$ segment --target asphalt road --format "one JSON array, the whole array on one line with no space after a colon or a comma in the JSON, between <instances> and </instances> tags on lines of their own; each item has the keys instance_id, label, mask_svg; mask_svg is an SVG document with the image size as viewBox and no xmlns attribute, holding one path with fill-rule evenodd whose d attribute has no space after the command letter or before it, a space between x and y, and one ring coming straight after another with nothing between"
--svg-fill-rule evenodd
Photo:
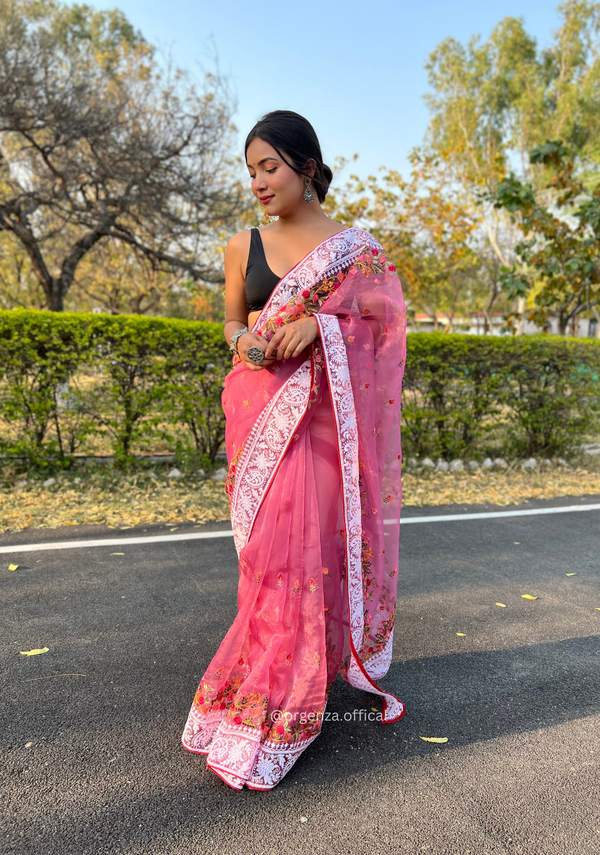
<instances>
[{"instance_id":1,"label":"asphalt road","mask_svg":"<svg viewBox=\"0 0 600 855\"><path fill-rule=\"evenodd\" d=\"M403 526L393 666L381 683L406 702L406 717L391 726L363 720L331 722L272 792L233 791L181 746L180 738L198 681L235 615L237 564L232 538L0 554L1 636L4 663L1 800L9 819L1 828L3 855L104 855L193 855L216 852L231 855L364 855L429 853L435 855L599 855L600 837L600 510L585 512ZM167 527L145 527L119 532L94 527L17 533L0 537L0 545L167 532ZM337 681L328 708L332 713L379 707L379 699ZM527 504L526 508L600 502L599 496ZM458 512L454 507L405 510L406 517ZM19 652L46 646L50 652L28 658ZM426 743L420 736L448 737L447 744ZM229 527L212 523L207 530Z\"/></svg>"}]
</instances>

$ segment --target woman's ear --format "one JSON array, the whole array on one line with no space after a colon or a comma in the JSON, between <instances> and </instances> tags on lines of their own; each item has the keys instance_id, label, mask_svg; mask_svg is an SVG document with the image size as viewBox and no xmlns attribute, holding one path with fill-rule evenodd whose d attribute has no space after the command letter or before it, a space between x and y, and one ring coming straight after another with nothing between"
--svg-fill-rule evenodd
<instances>
[{"instance_id":1,"label":"woman's ear","mask_svg":"<svg viewBox=\"0 0 600 855\"><path fill-rule=\"evenodd\" d=\"M314 176L316 169L316 161L312 158L307 160L305 167L305 174L312 178Z\"/></svg>"}]
</instances>

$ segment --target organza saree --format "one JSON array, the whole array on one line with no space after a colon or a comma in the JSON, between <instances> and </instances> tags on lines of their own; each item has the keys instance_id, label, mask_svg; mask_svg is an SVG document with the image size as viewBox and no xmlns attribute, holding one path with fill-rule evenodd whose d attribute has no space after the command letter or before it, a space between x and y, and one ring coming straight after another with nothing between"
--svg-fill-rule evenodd
<instances>
[{"instance_id":1,"label":"organza saree","mask_svg":"<svg viewBox=\"0 0 600 855\"><path fill-rule=\"evenodd\" d=\"M397 584L401 482L400 401L405 358L405 308L399 279L379 243L366 231L350 228L325 240L279 281L252 329L269 340L278 327L310 314L318 320L318 337L297 357L278 361L260 371L250 371L237 356L225 382L222 401L226 417L227 483L235 545L239 559L238 614L198 686L181 739L188 751L207 755L207 765L233 788L272 789L321 731L329 695L338 672L351 685L383 697L382 722L396 722L405 712L402 702L374 682L387 673L391 660Z\"/></svg>"}]
</instances>

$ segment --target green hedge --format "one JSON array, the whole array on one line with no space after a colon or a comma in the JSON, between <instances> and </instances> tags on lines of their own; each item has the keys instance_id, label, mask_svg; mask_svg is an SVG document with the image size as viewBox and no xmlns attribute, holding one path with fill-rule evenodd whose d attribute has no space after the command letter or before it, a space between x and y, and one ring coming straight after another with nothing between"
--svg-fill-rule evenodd
<instances>
[{"instance_id":1,"label":"green hedge","mask_svg":"<svg viewBox=\"0 0 600 855\"><path fill-rule=\"evenodd\" d=\"M189 455L212 462L223 441L225 424L221 404L222 383L232 364L221 324L141 317L20 311L0 311L0 450L4 455L24 457L33 465L44 468L52 461L71 466L76 452L89 452L103 442L121 466L131 464L135 451L155 449L159 439L182 458ZM409 335L403 397L403 456L479 457L498 451L510 456L554 456L567 453L598 428L600 408L600 342L545 336L498 338L431 333Z\"/></svg>"},{"instance_id":2,"label":"green hedge","mask_svg":"<svg viewBox=\"0 0 600 855\"><path fill-rule=\"evenodd\" d=\"M403 390L403 455L455 458L467 454L475 457L495 451L511 456L550 457L571 452L588 435L598 430L600 407L600 341L542 335L511 337L486 337L430 333L408 335L407 359Z\"/></svg>"},{"instance_id":3,"label":"green hedge","mask_svg":"<svg viewBox=\"0 0 600 855\"><path fill-rule=\"evenodd\" d=\"M46 465L50 459L69 464L77 451L87 450L99 436L109 440L111 451L121 465L131 462L134 451L151 447L156 438L164 439L181 455L193 453L213 460L224 438L225 422L220 403L224 375L231 369L231 358L220 324L156 318L22 311L0 312L0 417L4 423L4 437L0 423L0 446L6 455L25 456L33 465Z\"/></svg>"}]
</instances>

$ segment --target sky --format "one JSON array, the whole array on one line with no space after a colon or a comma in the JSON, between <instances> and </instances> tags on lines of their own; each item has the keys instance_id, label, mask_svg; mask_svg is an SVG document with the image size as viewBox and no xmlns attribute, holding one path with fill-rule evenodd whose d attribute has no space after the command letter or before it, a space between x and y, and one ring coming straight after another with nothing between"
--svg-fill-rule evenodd
<instances>
[{"instance_id":1,"label":"sky","mask_svg":"<svg viewBox=\"0 0 600 855\"><path fill-rule=\"evenodd\" d=\"M234 120L239 132L239 155L243 157L243 143L248 132L263 114L274 109L291 109L305 116L313 125L321 143L324 161L332 167L337 157L360 156L351 169L362 177L376 173L381 166L408 174L408 152L422 141L428 122L428 111L422 97L429 87L424 66L430 53L447 36L465 42L476 33L487 39L494 25L506 16L523 17L526 28L542 47L548 45L559 22L557 3L546 0L498 0L493 4L475 0L370 0L287 2L283 0L209 0L85 0L97 8L120 8L136 28L164 54L170 54L174 63L200 77L203 70L214 70L213 56L217 53L220 69L228 79L238 105Z\"/></svg>"}]
</instances>

